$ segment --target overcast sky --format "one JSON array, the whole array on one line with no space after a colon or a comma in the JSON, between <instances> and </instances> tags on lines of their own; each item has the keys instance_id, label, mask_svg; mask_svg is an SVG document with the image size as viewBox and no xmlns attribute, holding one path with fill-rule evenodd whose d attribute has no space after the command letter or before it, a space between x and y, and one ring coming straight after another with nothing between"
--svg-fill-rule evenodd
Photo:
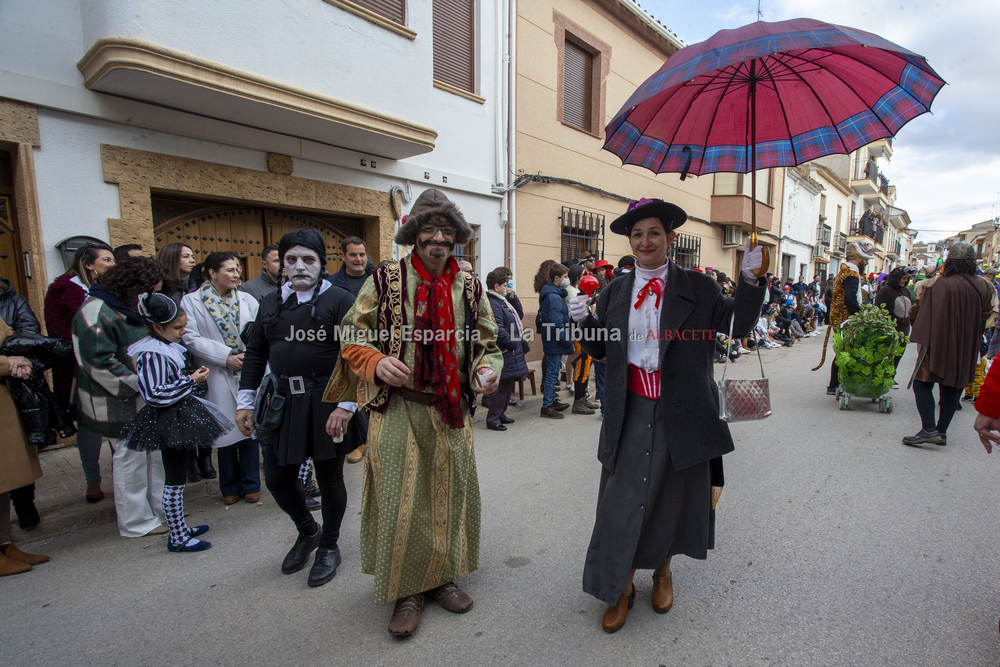
<instances>
[{"instance_id":1,"label":"overcast sky","mask_svg":"<svg viewBox=\"0 0 1000 667\"><path fill-rule=\"evenodd\" d=\"M763 21L775 21L805 17L861 29L881 36L927 58L929 63L947 83L934 101L931 113L916 118L902 128L893 141L894 155L883 170L890 183L896 185L896 205L909 211L912 229L925 230L919 240L942 238L1000 214L996 207L1000 183L1000 2L994 0L911 2L907 0L762 0ZM757 20L757 3L714 0L639 0L639 4L687 44L699 43L721 29L738 27Z\"/></svg>"}]
</instances>

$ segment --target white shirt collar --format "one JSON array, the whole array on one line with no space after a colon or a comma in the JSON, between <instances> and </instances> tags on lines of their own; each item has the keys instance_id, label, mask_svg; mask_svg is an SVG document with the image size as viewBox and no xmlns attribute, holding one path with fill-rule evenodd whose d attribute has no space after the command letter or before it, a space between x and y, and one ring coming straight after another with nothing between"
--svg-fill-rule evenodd
<instances>
[{"instance_id":1,"label":"white shirt collar","mask_svg":"<svg viewBox=\"0 0 1000 667\"><path fill-rule=\"evenodd\" d=\"M282 302L285 302L295 291L299 304L307 301L312 297L313 289L297 291L293 289L290 282L285 282L281 287L281 294ZM331 287L331 283L324 278L321 283L319 294L321 294Z\"/></svg>"},{"instance_id":2,"label":"white shirt collar","mask_svg":"<svg viewBox=\"0 0 1000 667\"><path fill-rule=\"evenodd\" d=\"M78 275L71 276L71 282L78 285L80 287L85 291L85 293L89 295L89 288L83 282Z\"/></svg>"},{"instance_id":3,"label":"white shirt collar","mask_svg":"<svg viewBox=\"0 0 1000 667\"><path fill-rule=\"evenodd\" d=\"M130 357L135 357L142 352L149 352L165 356L175 362L180 370L184 365L184 355L186 348L177 343L168 343L150 336L146 336L128 347L127 352Z\"/></svg>"},{"instance_id":4,"label":"white shirt collar","mask_svg":"<svg viewBox=\"0 0 1000 667\"><path fill-rule=\"evenodd\" d=\"M640 288L644 286L646 282L654 278L659 278L665 282L670 263L668 259L662 266L655 269L644 269L636 265L635 270L636 278L635 282Z\"/></svg>"}]
</instances>

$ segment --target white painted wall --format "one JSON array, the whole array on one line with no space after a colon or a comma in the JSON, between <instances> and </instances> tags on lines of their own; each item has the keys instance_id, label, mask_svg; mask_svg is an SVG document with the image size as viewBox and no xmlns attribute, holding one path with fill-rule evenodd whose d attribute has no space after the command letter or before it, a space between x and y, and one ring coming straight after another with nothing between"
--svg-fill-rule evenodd
<instances>
[{"instance_id":1,"label":"white painted wall","mask_svg":"<svg viewBox=\"0 0 1000 667\"><path fill-rule=\"evenodd\" d=\"M819 195L812 192L798 180L790 175L790 170L785 170L784 195L781 226L782 234L780 253L779 270L785 254L793 256L791 267L790 276L794 281L799 276L801 263L807 264L805 275L807 282L813 278L812 246L815 240L819 211Z\"/></svg>"},{"instance_id":2,"label":"white painted wall","mask_svg":"<svg viewBox=\"0 0 1000 667\"><path fill-rule=\"evenodd\" d=\"M35 150L36 175L46 263L49 277L53 279L64 271L62 260L54 245L68 236L87 235L108 240L108 219L121 217L117 185L104 183L99 148L102 143L213 162L242 168L266 171L266 153L167 133L152 131L56 111L40 109L38 122L43 145ZM375 173L366 173L296 158L294 165L296 177L385 191L401 182ZM460 192L446 191L472 224L480 224L494 214L498 204L495 199ZM481 231L480 256L486 271L503 264L503 241L497 243L492 230L484 227ZM414 182L411 188L415 198L425 187Z\"/></svg>"},{"instance_id":3,"label":"white painted wall","mask_svg":"<svg viewBox=\"0 0 1000 667\"><path fill-rule=\"evenodd\" d=\"M52 277L63 271L53 243L76 233L107 238L106 219L119 216L116 187L102 182L98 144L105 143L264 170L267 150L293 155L296 176L386 191L409 180L414 197L427 187L439 187L460 206L470 223L480 225L480 255L484 271L503 264L504 230L500 226L500 199L489 195L496 168L496 1L477 0L478 94L486 99L484 105L433 87L432 0L408 0L408 26L418 34L413 41L320 0L1 0L0 11L0 92L39 106L42 145L35 153L47 266ZM379 160L378 170L361 169L357 153L86 91L76 63L97 39L112 36L139 39L243 71L435 128L438 133L435 151L401 161Z\"/></svg>"}]
</instances>

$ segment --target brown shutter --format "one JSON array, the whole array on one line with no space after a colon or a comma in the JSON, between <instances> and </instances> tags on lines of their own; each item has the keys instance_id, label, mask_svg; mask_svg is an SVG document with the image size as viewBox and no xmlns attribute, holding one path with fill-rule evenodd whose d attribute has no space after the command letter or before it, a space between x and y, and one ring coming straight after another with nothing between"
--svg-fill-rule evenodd
<instances>
[{"instance_id":1,"label":"brown shutter","mask_svg":"<svg viewBox=\"0 0 1000 667\"><path fill-rule=\"evenodd\" d=\"M433 0L433 40L434 78L468 92L475 93L475 83L474 64L475 60L474 27L474 0Z\"/></svg>"},{"instance_id":2,"label":"brown shutter","mask_svg":"<svg viewBox=\"0 0 1000 667\"><path fill-rule=\"evenodd\" d=\"M565 42L564 59L563 122L588 132L592 131L592 89L593 55L568 40Z\"/></svg>"},{"instance_id":3,"label":"brown shutter","mask_svg":"<svg viewBox=\"0 0 1000 667\"><path fill-rule=\"evenodd\" d=\"M399 24L405 25L405 0L351 0L356 4Z\"/></svg>"}]
</instances>

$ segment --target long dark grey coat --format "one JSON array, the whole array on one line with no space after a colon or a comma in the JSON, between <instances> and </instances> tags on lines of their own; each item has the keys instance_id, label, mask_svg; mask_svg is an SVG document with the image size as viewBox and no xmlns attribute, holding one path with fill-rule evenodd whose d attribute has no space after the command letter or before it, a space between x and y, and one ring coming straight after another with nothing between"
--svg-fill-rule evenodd
<instances>
[{"instance_id":1,"label":"long dark grey coat","mask_svg":"<svg viewBox=\"0 0 1000 667\"><path fill-rule=\"evenodd\" d=\"M671 261L663 294L660 331L671 333L671 340L660 338L661 413L668 426L668 447L674 467L678 470L734 451L734 446L727 424L719 419L719 396L713 373L716 330L728 333L732 312L736 312L734 337L747 336L758 320L767 291L765 279L754 285L741 277L734 297L724 297L719 283L704 274L683 270ZM614 474L621 433L626 416L628 323L635 273L611 281L598 297L596 318L590 317L583 322L584 337L580 344L594 358L606 360L604 416L597 457L610 474ZM603 337L601 329L621 331L621 341L589 340Z\"/></svg>"}]
</instances>

